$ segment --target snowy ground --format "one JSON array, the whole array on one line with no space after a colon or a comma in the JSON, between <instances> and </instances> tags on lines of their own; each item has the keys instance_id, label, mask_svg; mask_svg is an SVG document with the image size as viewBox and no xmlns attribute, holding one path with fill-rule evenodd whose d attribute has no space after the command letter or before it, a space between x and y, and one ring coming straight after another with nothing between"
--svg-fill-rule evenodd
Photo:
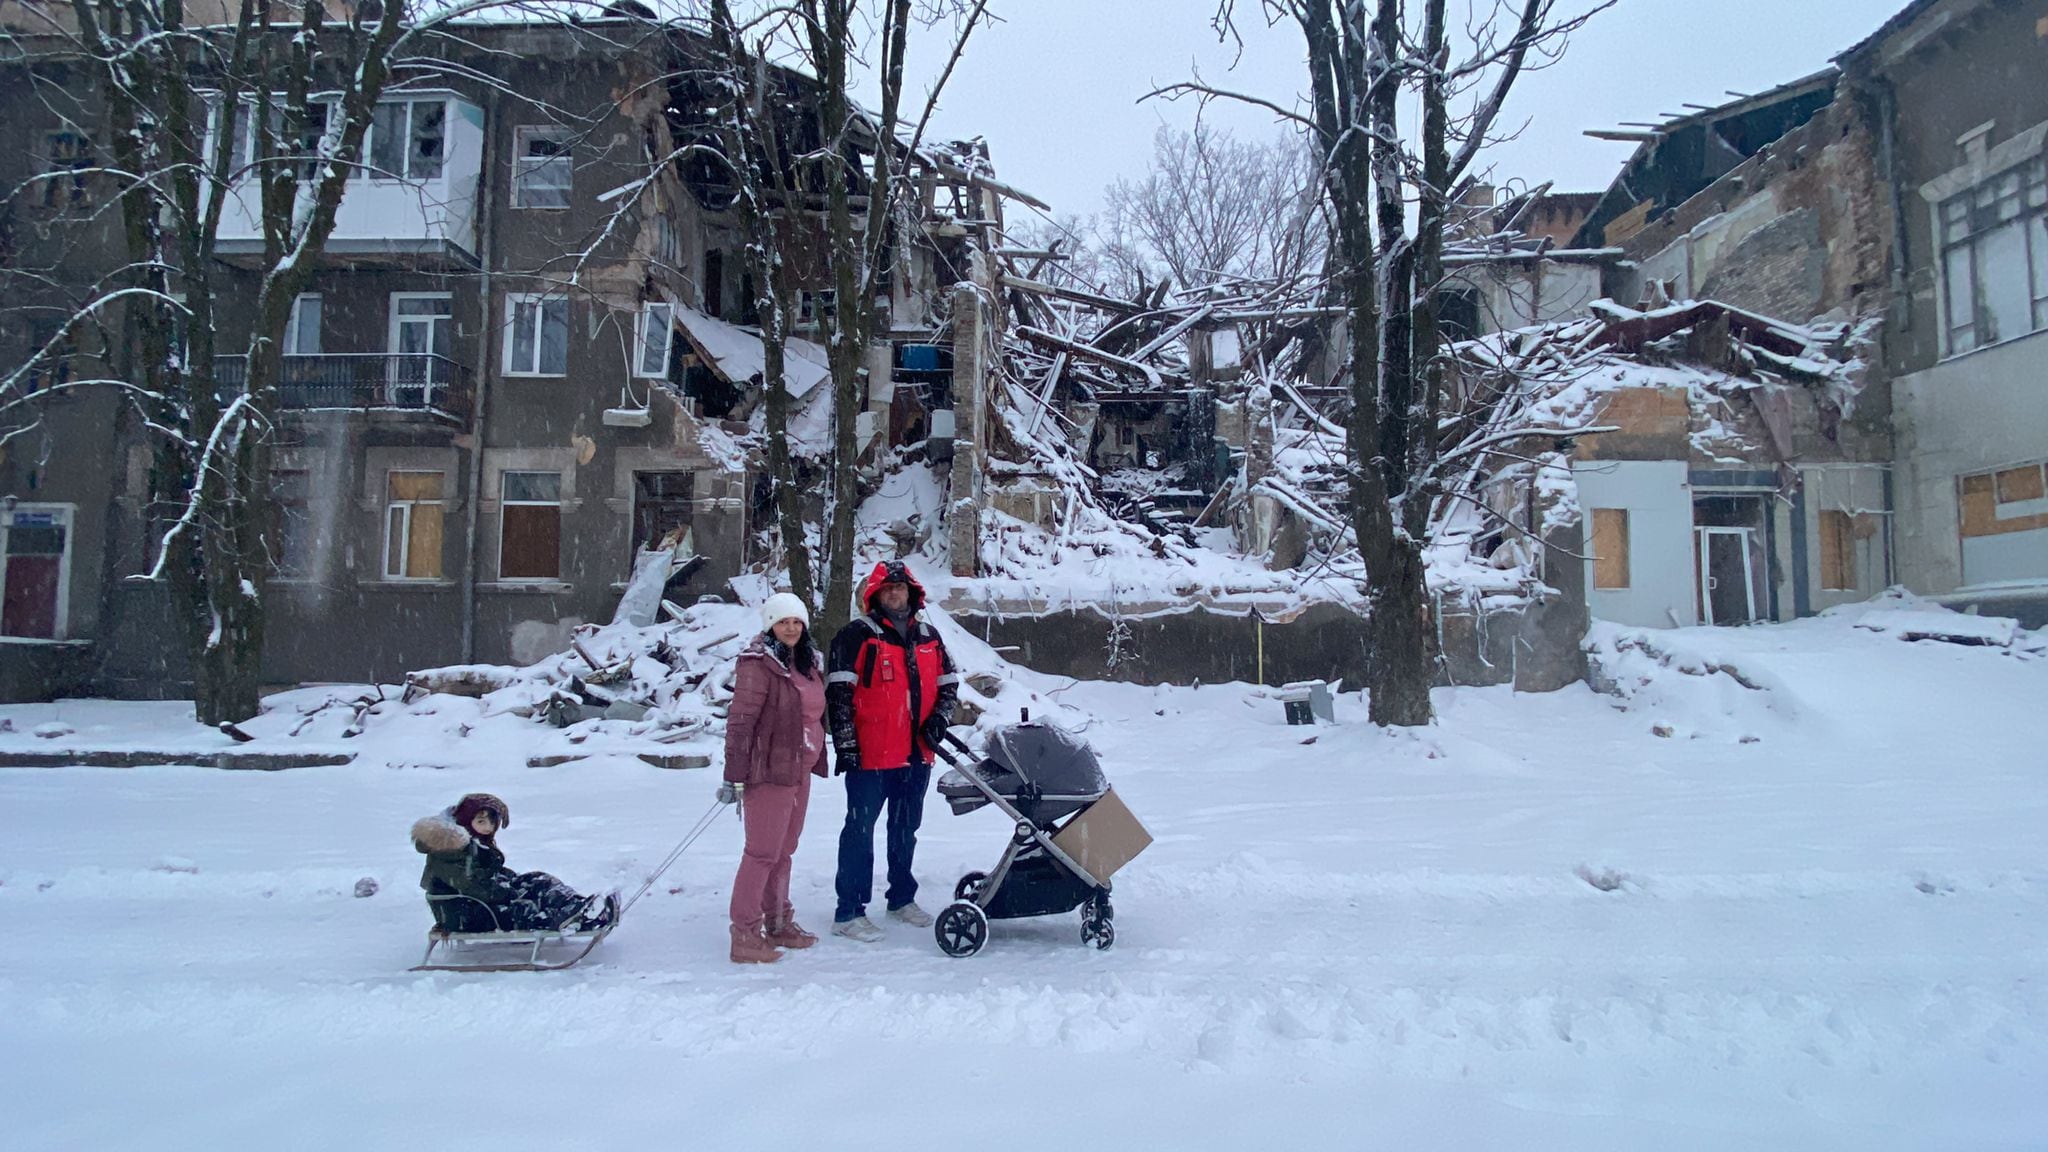
<instances>
[{"instance_id":1,"label":"snowy ground","mask_svg":"<svg viewBox=\"0 0 2048 1152\"><path fill-rule=\"evenodd\" d=\"M1353 695L1311 745L1243 684L1167 690L1082 683L1061 698L1096 717L1088 735L1158 842L1118 880L1117 948L1084 950L1074 919L1000 923L982 955L946 960L926 933L897 926L879 946L832 940L765 970L726 964L722 913L739 830L722 819L583 969L554 974L413 975L426 921L406 826L471 789L508 798L510 861L588 886L633 884L709 804L715 772L663 772L619 757L538 770L508 763L236 773L186 768L0 771L0 1084L0 1145L10 1149L747 1147L881 1147L1729 1149L2048 1148L2048 706L2048 659L1897 638L1850 626L1852 614L1776 628L1657 634L1666 647L1737 667L1745 678L1650 673L1625 711L1581 686L1546 697L1467 689L1440 692L1441 727L1418 736L1374 732ZM959 872L992 864L1007 831L993 811L954 818L934 796L919 859L931 907ZM841 790L820 787L795 872L802 918L826 927ZM173 711L154 706L66 704L2 709L22 734L55 715L172 741Z\"/></svg>"}]
</instances>

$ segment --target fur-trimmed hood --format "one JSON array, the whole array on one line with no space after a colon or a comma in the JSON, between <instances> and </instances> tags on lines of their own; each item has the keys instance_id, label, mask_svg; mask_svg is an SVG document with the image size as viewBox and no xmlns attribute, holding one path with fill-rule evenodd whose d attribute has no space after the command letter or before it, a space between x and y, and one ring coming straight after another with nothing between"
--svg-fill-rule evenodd
<instances>
[{"instance_id":1,"label":"fur-trimmed hood","mask_svg":"<svg viewBox=\"0 0 2048 1152\"><path fill-rule=\"evenodd\" d=\"M455 821L453 805L438 814L422 818L412 826L411 835L417 851L428 854L454 854L466 851L473 840L472 833Z\"/></svg>"}]
</instances>

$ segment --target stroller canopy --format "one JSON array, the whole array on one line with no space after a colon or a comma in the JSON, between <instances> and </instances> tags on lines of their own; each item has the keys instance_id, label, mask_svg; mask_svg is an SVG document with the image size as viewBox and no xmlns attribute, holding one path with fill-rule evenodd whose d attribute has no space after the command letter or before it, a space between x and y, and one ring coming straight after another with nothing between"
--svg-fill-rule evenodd
<instances>
[{"instance_id":1,"label":"stroller canopy","mask_svg":"<svg viewBox=\"0 0 2048 1152\"><path fill-rule=\"evenodd\" d=\"M1077 736L1057 726L1044 723L1024 723L997 729L988 740L987 759L1049 796L1100 797L1109 787L1094 751Z\"/></svg>"}]
</instances>

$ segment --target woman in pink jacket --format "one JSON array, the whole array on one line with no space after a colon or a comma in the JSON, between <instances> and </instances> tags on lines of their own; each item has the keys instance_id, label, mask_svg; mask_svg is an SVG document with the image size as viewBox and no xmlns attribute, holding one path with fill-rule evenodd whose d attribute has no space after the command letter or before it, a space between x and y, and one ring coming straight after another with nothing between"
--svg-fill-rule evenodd
<instances>
[{"instance_id":1,"label":"woman in pink jacket","mask_svg":"<svg viewBox=\"0 0 2048 1152\"><path fill-rule=\"evenodd\" d=\"M791 863L803 826L812 776L827 775L824 668L808 633L808 607L795 595L779 592L761 607L765 631L739 655L735 692L727 717L724 779L742 798L745 844L730 903L732 962L769 963L781 959L779 948L809 948L817 938L796 924L789 894Z\"/></svg>"}]
</instances>

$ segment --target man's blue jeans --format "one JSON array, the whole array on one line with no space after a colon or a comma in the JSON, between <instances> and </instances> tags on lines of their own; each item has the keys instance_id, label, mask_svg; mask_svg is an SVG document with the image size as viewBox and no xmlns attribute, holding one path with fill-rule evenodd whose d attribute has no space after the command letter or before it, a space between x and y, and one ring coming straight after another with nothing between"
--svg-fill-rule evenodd
<instances>
[{"instance_id":1,"label":"man's blue jeans","mask_svg":"<svg viewBox=\"0 0 2048 1152\"><path fill-rule=\"evenodd\" d=\"M894 769L876 770L857 769L844 774L847 796L847 816L840 835L836 884L837 904L834 920L842 923L862 916L872 896L874 873L874 827L886 807L887 906L894 909L913 902L918 885L912 871L915 843L931 772L929 765L915 764Z\"/></svg>"}]
</instances>

